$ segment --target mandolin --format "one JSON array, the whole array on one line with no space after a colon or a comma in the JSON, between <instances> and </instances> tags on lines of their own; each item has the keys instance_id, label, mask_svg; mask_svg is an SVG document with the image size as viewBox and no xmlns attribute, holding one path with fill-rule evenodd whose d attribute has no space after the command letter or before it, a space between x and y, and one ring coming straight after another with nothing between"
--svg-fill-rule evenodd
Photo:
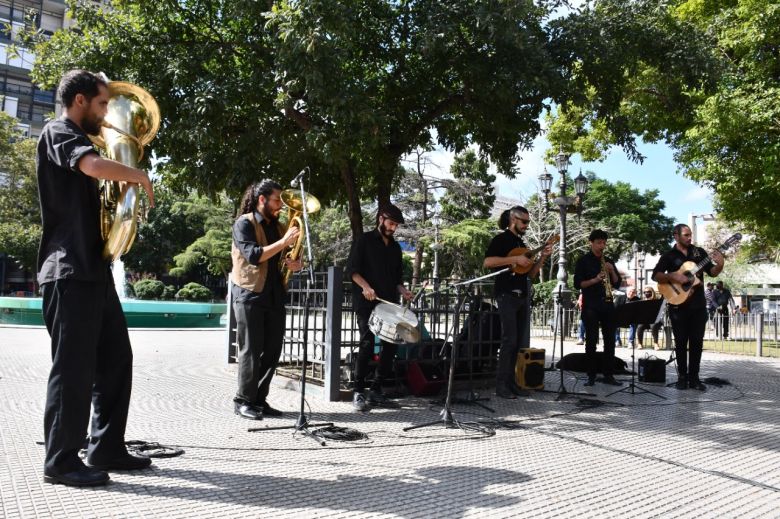
<instances>
[{"instance_id":1,"label":"mandolin","mask_svg":"<svg viewBox=\"0 0 780 519\"><path fill-rule=\"evenodd\" d=\"M701 269L705 267L711 262L711 258L707 257L697 264L692 261L688 261L682 264L676 272L684 274L689 280L681 284L677 282L658 283L658 289L669 304L676 305L684 303L691 295L695 287L703 283L696 275ZM721 245L716 249L723 254L732 246L740 241L742 236L739 232L730 237Z\"/></svg>"},{"instance_id":2,"label":"mandolin","mask_svg":"<svg viewBox=\"0 0 780 519\"><path fill-rule=\"evenodd\" d=\"M534 259L536 255L540 252L547 246L558 242L560 238L559 234L554 234L540 247L533 249L518 247L511 250L507 255L507 257L523 255L532 260ZM530 271L533 266L533 262L530 266L524 267L517 265L510 267L515 274L524 274Z\"/></svg>"}]
</instances>

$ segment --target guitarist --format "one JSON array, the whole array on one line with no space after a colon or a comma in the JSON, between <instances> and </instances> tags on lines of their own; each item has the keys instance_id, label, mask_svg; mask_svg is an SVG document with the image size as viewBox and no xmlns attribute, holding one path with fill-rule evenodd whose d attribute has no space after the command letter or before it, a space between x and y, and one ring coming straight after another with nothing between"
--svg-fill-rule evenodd
<instances>
[{"instance_id":1,"label":"guitarist","mask_svg":"<svg viewBox=\"0 0 780 519\"><path fill-rule=\"evenodd\" d=\"M699 379L699 369L703 346L703 338L708 317L703 282L692 288L692 293L683 303L676 305L668 304L669 314L674 336L676 360L678 371L677 389L683 390L690 388L706 392L706 387ZM690 261L698 263L709 257L711 262L696 274L703 281L703 270L711 277L716 277L723 269L724 259L720 252L714 250L710 257L705 250L692 244L692 231L686 224L677 224L673 229L674 247L662 255L653 271L652 278L659 283L686 283L688 280L685 274L678 272L683 263Z\"/></svg>"},{"instance_id":2,"label":"guitarist","mask_svg":"<svg viewBox=\"0 0 780 519\"><path fill-rule=\"evenodd\" d=\"M486 251L483 267L495 270L517 266L531 269L525 274L518 274L508 271L495 276L494 296L497 301L502 330L497 371L496 396L506 399L514 399L519 395L528 394L516 385L514 378L514 369L523 328L529 324L530 316L527 311L527 280L537 276L544 262L552 254L552 245L545 246L536 262L524 255L508 255L515 248L527 248L522 239L530 222L530 217L526 207L516 206L502 214L498 225L505 231L493 238Z\"/></svg>"}]
</instances>

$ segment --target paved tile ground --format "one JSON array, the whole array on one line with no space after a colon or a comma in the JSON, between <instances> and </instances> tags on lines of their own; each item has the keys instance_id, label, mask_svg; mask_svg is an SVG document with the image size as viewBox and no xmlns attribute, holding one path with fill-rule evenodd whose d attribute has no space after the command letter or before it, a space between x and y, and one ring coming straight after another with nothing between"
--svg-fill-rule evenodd
<instances>
[{"instance_id":1,"label":"paved tile ground","mask_svg":"<svg viewBox=\"0 0 780 519\"><path fill-rule=\"evenodd\" d=\"M236 367L226 365L221 331L131 331L135 355L134 390L126 439L154 441L185 449L184 456L155 460L152 468L136 473L113 473L110 486L93 489L76 489L42 483L42 417L49 364L48 336L42 328L0 328L0 517L410 517L780 517L780 361L705 353L702 376L726 378L733 384L703 393L647 385L668 400L645 394L620 393L606 397L613 388L596 384L596 397L584 403L574 398L555 401L556 393L539 393L518 401L488 401L496 413L460 403L452 408L458 421L492 420L497 429L491 437L439 426L403 432L402 428L438 418L438 410L422 399L403 399L401 408L376 410L365 416L353 413L349 402L327 403L312 397L308 403L314 421L329 421L367 433L368 440L350 443L328 442L326 448L289 430L248 432L250 425L294 425L299 400L298 393L274 387L270 401L289 415L256 423L240 419L231 412ZM558 389L559 374L547 373L547 389ZM566 376L568 390L584 388L571 375ZM620 348L617 353L626 358L630 351Z\"/></svg>"}]
</instances>

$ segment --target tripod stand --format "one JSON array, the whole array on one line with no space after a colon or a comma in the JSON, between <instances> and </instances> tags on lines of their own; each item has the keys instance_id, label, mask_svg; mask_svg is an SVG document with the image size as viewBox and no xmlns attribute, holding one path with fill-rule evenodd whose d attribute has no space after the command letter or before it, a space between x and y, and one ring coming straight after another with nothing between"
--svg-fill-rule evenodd
<instances>
[{"instance_id":1,"label":"tripod stand","mask_svg":"<svg viewBox=\"0 0 780 519\"><path fill-rule=\"evenodd\" d=\"M556 318L554 322L553 337L553 366L554 364L554 357L556 336L558 335L558 331L560 328L560 358L559 365L560 381L558 391L553 391L541 390L544 392L554 392L558 393L556 401L573 396L596 396L595 394L583 392L571 392L566 389L564 379L564 373L562 360L564 356L564 340L565 332L563 324L564 310L564 302L562 298L562 287L559 285L558 296L558 301Z\"/></svg>"},{"instance_id":2,"label":"tripod stand","mask_svg":"<svg viewBox=\"0 0 780 519\"><path fill-rule=\"evenodd\" d=\"M663 301L659 299L649 300L627 302L616 310L616 322L618 327L634 324L638 325L643 324L651 324L655 323L663 312ZM633 396L637 391L643 394L651 394L662 399L666 398L635 383L635 359L636 339L632 344L632 360L631 381L629 385L606 395L607 397L617 393L626 392L630 392Z\"/></svg>"},{"instance_id":3,"label":"tripod stand","mask_svg":"<svg viewBox=\"0 0 780 519\"><path fill-rule=\"evenodd\" d=\"M461 311L468 294L463 292L463 287L472 283L495 276L510 270L509 268L505 268L490 274L469 280L464 281L453 285L456 289L456 300L455 313L452 326L445 340L445 346L448 338L452 340L451 354L446 395L443 408L440 414L441 419L407 427L403 429L404 432L420 428L441 424L448 428L458 426L462 428L463 424L454 418L451 408L453 401L452 394L452 390L454 379L455 367L458 355L458 338L455 332L459 324ZM476 426L475 429L482 430L484 426Z\"/></svg>"},{"instance_id":4,"label":"tripod stand","mask_svg":"<svg viewBox=\"0 0 780 519\"><path fill-rule=\"evenodd\" d=\"M314 276L312 268L313 263L309 235L308 212L303 175L308 169L308 167L301 171L293 182L293 186L296 181L300 181L300 193L302 204L303 221L305 234L308 265L304 298L304 322L302 344L303 342L303 354L301 371L300 412L295 424L291 426L278 426L258 428L248 428L249 432L272 430L293 429L318 442L323 447L327 443L310 428L333 426L333 423L311 424L305 414L305 399L308 346L308 337L310 310L310 299Z\"/></svg>"}]
</instances>

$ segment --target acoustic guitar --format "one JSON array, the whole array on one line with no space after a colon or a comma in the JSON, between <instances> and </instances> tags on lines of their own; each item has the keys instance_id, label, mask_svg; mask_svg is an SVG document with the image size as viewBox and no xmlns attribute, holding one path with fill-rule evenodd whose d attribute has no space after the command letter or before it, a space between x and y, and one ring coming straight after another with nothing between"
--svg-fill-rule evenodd
<instances>
[{"instance_id":1,"label":"acoustic guitar","mask_svg":"<svg viewBox=\"0 0 780 519\"><path fill-rule=\"evenodd\" d=\"M543 250L546 246L554 244L558 242L560 238L559 234L554 234L540 247L533 249L518 247L511 250L507 255L507 257L518 256L523 255L532 260L534 259L537 254ZM518 265L511 267L513 272L516 274L524 274L530 271L533 266L533 262L529 266L525 267Z\"/></svg>"},{"instance_id":2,"label":"acoustic guitar","mask_svg":"<svg viewBox=\"0 0 780 519\"><path fill-rule=\"evenodd\" d=\"M688 280L684 283L672 282L664 283L658 282L658 289L669 304L678 305L683 303L689 298L696 286L702 284L701 279L695 275L712 261L708 256L697 264L692 261L687 261L675 272L684 274ZM740 241L742 237L741 233L736 233L727 239L724 243L716 248L722 254L732 246Z\"/></svg>"}]
</instances>

